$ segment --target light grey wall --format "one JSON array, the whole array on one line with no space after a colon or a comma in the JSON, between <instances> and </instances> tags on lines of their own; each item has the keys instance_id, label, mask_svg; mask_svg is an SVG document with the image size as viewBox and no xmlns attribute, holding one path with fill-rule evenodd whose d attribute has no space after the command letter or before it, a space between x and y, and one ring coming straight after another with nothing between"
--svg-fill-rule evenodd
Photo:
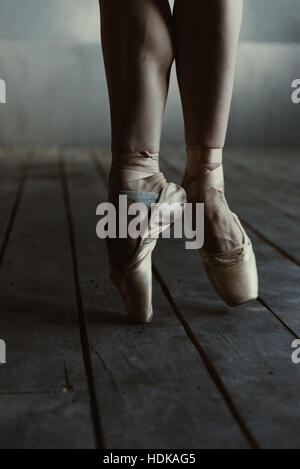
<instances>
[{"instance_id":1,"label":"light grey wall","mask_svg":"<svg viewBox=\"0 0 300 469\"><path fill-rule=\"evenodd\" d=\"M109 127L108 104L103 64L99 42L99 14L97 0L0 0L0 78L7 82L7 104L0 106L0 145L38 144L105 145L109 143ZM240 44L236 83L232 108L228 141L233 144L261 144L300 143L300 107L292 104L290 98L291 91L290 86L293 79L300 77L300 0L245 0L244 20ZM180 104L175 77L173 73L163 135L163 142L182 144L184 139Z\"/></svg>"},{"instance_id":2,"label":"light grey wall","mask_svg":"<svg viewBox=\"0 0 300 469\"><path fill-rule=\"evenodd\" d=\"M244 20L241 38L243 40L261 42L295 42L300 41L300 4L299 0L244 0Z\"/></svg>"}]
</instances>

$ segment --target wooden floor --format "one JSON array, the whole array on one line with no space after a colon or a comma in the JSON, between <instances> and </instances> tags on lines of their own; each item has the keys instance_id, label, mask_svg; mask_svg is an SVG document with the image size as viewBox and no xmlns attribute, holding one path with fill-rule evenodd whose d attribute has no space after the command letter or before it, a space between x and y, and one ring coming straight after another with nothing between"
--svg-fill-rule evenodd
<instances>
[{"instance_id":1,"label":"wooden floor","mask_svg":"<svg viewBox=\"0 0 300 469\"><path fill-rule=\"evenodd\" d=\"M76 149L17 149L0 151L0 308L1 312L0 337L7 343L7 365L0 365L0 448L300 448L299 424L300 412L300 367L291 362L291 342L300 336L300 201L299 180L300 168L299 149L264 149L227 150L226 167L228 197L232 208L241 216L254 242L258 259L261 287L259 300L235 309L227 308L216 295L206 278L197 252L185 250L181 240L160 240L154 256L154 322L149 326L134 326L127 323L120 300L107 278L107 262L104 243L96 238L96 206L106 198L106 182L109 159L109 151ZM183 149L165 147L162 152L162 167L168 178L179 183L184 166Z\"/></svg>"}]
</instances>

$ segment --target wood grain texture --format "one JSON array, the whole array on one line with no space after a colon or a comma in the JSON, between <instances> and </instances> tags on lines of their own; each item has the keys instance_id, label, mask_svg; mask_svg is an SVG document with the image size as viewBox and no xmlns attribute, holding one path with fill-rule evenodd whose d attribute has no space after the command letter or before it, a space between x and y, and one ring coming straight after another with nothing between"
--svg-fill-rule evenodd
<instances>
[{"instance_id":1,"label":"wood grain texture","mask_svg":"<svg viewBox=\"0 0 300 469\"><path fill-rule=\"evenodd\" d=\"M240 190L236 190L237 184L241 177L240 173L236 171L236 166L231 164L232 153L237 160L242 150L229 150L225 164L227 168L225 179L226 183L226 191L231 208L245 221L251 224L246 226L253 242L257 256L260 284L260 297L277 316L290 328L296 336L300 336L299 312L300 302L299 282L300 278L300 267L282 252L276 240L268 238L265 232L266 239L256 232L262 233L262 229L268 222L268 216L263 216L269 212L269 204L264 198L271 198L274 193L274 201L278 197L284 197L285 190L280 189L280 184L273 184L273 189L268 192L263 191L263 186L258 186L259 190L252 189L257 183L254 169L242 177L243 187L239 186ZM182 148L174 147L166 147L163 152L162 165L166 172L171 174L176 182L180 184L185 164L184 152ZM300 165L297 159L298 150L294 149L269 150L265 151L267 156L273 155L278 169L277 179L281 177L282 162L281 158L285 157L284 164L296 168ZM262 150L252 149L245 149L244 164L251 167L251 161L258 163L262 161L263 172L267 174L268 166L266 159L262 157ZM282 225L281 232L289 232L290 226L286 226L287 216L274 206L277 222ZM261 216L257 219L257 224L253 225L249 214L255 213L260 210ZM286 191L286 206L290 208L289 199L289 192ZM300 239L300 227L296 231L295 242ZM293 175L291 185L296 189L296 176ZM271 181L273 176L271 175L267 177ZM227 178L230 173L232 178ZM300 193L297 197L300 201ZM286 176L282 176L286 181ZM294 195L298 194L294 190ZM293 220L293 224L298 223Z\"/></svg>"},{"instance_id":2,"label":"wood grain texture","mask_svg":"<svg viewBox=\"0 0 300 469\"><path fill-rule=\"evenodd\" d=\"M295 179L295 174L299 174L299 159L295 160L295 155L291 151L291 161L282 153L282 162L277 162L278 171L277 182L280 190L272 180L272 175L268 176L266 181L255 174L259 169L259 164L261 152L253 150L245 153L247 157L237 150L232 151L236 159L226 158L226 154L231 155L231 150L227 149L225 153L224 166L226 181L226 193L233 211L239 212L250 227L267 242L272 245L300 266L299 219L298 221L295 197L300 198L298 185ZM170 147L165 149L165 154L169 163L178 169L178 181L182 177L185 165L185 158L184 149L179 147ZM238 162L238 154L240 154L242 162L254 155L254 159L252 173L241 168ZM281 202L284 190L280 188L283 174L287 193L291 192L293 196L282 199L289 202ZM293 177L288 176L291 172L295 173ZM271 154L269 165L272 165ZM285 165L286 173L282 172ZM291 178L290 186L287 184ZM290 151L286 150L286 156Z\"/></svg>"},{"instance_id":3,"label":"wood grain texture","mask_svg":"<svg viewBox=\"0 0 300 469\"><path fill-rule=\"evenodd\" d=\"M96 237L96 206L106 199L106 184L110 161L109 151L102 149L66 149L59 158L57 149L35 149L27 163L28 149L0 149L0 244L2 248L0 258L0 337L7 340L8 364L0 367L0 448L90 448L101 445L110 448L249 448L255 446L266 448L300 448L298 433L300 368L291 362L291 342L300 335L299 316L299 191L298 187L299 161L297 149L238 149L226 151L227 192L232 208L249 224L248 231L254 243L260 274L260 300L235 309L227 308L217 296L207 279L198 254L184 249L183 241L161 239L155 252L154 304L155 316L152 325L138 326L128 323L120 298L109 280L105 243ZM167 147L162 149L162 168L169 179L180 182L185 164L183 148Z\"/></svg>"},{"instance_id":4,"label":"wood grain texture","mask_svg":"<svg viewBox=\"0 0 300 469\"><path fill-rule=\"evenodd\" d=\"M300 196L299 179L300 163L298 147L276 148L264 147L266 148L229 148L225 150L225 159L234 177L248 181L247 190L252 192L256 196L270 204L280 212L300 221L300 209L299 202Z\"/></svg>"},{"instance_id":5,"label":"wood grain texture","mask_svg":"<svg viewBox=\"0 0 300 469\"><path fill-rule=\"evenodd\" d=\"M56 152L45 153L41 155L36 152L31 161L19 206L2 263L0 278L1 337L7 342L7 364L0 367L0 406L6 410L0 412L0 446L7 441L12 445L35 447L42 439L45 446L51 447L55 442L47 439L48 431L54 433L54 418L49 411L52 405L57 409L58 422L55 441L61 441L73 447L93 447L93 438L89 410L85 372L82 357L76 309L74 305L74 290L64 210L56 157ZM30 434L21 433L22 425L16 427L21 430L17 434L11 421L28 420L29 427L36 429ZM0 188L2 198L6 200L6 185ZM72 428L73 435L72 441L66 434ZM67 402L64 395L67 391L72 395ZM56 394L54 401L52 393Z\"/></svg>"},{"instance_id":6,"label":"wood grain texture","mask_svg":"<svg viewBox=\"0 0 300 469\"><path fill-rule=\"evenodd\" d=\"M70 392L65 394L61 393L45 394L22 394L0 395L1 413L0 422L1 426L0 437L0 449L93 449L93 441L90 434L90 425L88 421L89 409L87 404L86 393L78 393Z\"/></svg>"},{"instance_id":7,"label":"wood grain texture","mask_svg":"<svg viewBox=\"0 0 300 469\"><path fill-rule=\"evenodd\" d=\"M106 190L102 178L95 173L95 167L87 162L87 156L75 151L67 151L66 163L76 238L80 281L91 349L93 353L93 363L105 440L108 448L236 448L245 448L250 446L229 411L220 393L204 367L197 351L193 346L158 285L154 284L154 296L155 320L150 326L135 326L128 324L120 299L107 278L108 267L104 242L97 239L95 233L97 204L106 199ZM109 163L108 154L100 153L100 160L107 169Z\"/></svg>"},{"instance_id":8,"label":"wood grain texture","mask_svg":"<svg viewBox=\"0 0 300 469\"><path fill-rule=\"evenodd\" d=\"M299 412L298 394L296 390L300 383L300 368L291 363L291 345L294 335L284 328L281 323L264 306L257 302L233 309L229 309L219 300L207 280L198 253L185 250L182 242L174 240L172 248L160 246L155 255L156 264L180 310L198 339L217 368L233 399L238 405L241 414L261 446L265 448L279 448L300 447L296 429ZM274 270L274 263L269 262L258 253L259 261L264 267L264 276L271 275L272 281L268 280L269 290L273 282L273 290L278 291L278 295L286 294L286 301L290 297L292 302L298 294L295 281L290 277L285 284L282 291L282 283ZM165 172L178 181L182 165L179 153L165 150ZM282 262L287 270L294 265L268 246L262 244L260 239L260 250L277 262ZM255 200L248 199L248 205L255 204ZM281 315L280 304L277 313ZM295 309L293 309L295 323ZM290 289L287 295L288 284Z\"/></svg>"}]
</instances>

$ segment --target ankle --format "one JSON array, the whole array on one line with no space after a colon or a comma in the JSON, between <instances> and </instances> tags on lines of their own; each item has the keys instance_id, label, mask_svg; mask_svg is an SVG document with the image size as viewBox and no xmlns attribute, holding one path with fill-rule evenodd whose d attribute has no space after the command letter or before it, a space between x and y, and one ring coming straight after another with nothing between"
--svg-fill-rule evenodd
<instances>
[{"instance_id":1,"label":"ankle","mask_svg":"<svg viewBox=\"0 0 300 469\"><path fill-rule=\"evenodd\" d=\"M148 152L144 151L140 152L119 152L113 151L112 158L111 173L119 173L123 172L126 176L127 180L135 179L138 172L142 178L144 173L146 176L154 173L159 172L159 153L152 154Z\"/></svg>"},{"instance_id":2,"label":"ankle","mask_svg":"<svg viewBox=\"0 0 300 469\"><path fill-rule=\"evenodd\" d=\"M114 193L115 194L120 191L155 192L160 192L165 182L163 176L160 172L159 161L159 153L153 154L146 151L140 152L130 152L126 153L122 152L113 152L113 157L109 180L110 194Z\"/></svg>"},{"instance_id":3,"label":"ankle","mask_svg":"<svg viewBox=\"0 0 300 469\"><path fill-rule=\"evenodd\" d=\"M212 171L218 168L222 163L222 148L213 149L203 148L204 147L188 146L187 149L187 154L186 173L187 177L196 178L200 175L208 174Z\"/></svg>"}]
</instances>

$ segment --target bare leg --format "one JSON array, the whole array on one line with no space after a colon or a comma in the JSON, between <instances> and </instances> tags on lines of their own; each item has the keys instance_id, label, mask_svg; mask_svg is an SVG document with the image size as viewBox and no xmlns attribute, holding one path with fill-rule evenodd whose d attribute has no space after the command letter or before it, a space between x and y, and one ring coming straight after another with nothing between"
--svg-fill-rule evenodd
<instances>
[{"instance_id":1,"label":"bare leg","mask_svg":"<svg viewBox=\"0 0 300 469\"><path fill-rule=\"evenodd\" d=\"M181 93L184 115L186 139L187 146L198 148L199 154L207 149L222 149L225 143L232 93L237 49L241 22L243 0L211 0L207 1L191 0L176 0L174 14L177 73ZM241 234L233 220L222 191L210 190L202 196L206 206L206 237L205 246L208 250L218 252L232 248L241 242ZM199 164L198 171L214 170L219 164ZM186 178L196 177L197 174L190 174L188 161ZM192 166L195 173L195 160Z\"/></svg>"},{"instance_id":2,"label":"bare leg","mask_svg":"<svg viewBox=\"0 0 300 469\"><path fill-rule=\"evenodd\" d=\"M163 116L168 92L170 71L174 56L173 43L171 31L172 17L168 0L100 0L102 45L106 71L110 102L112 134L112 142L113 164L110 180L110 200L121 189L130 189L134 191L157 191L157 184L154 188L149 182L149 178L158 168L158 164L149 157L149 168L145 158L141 165L139 156L143 152L147 152L152 155L159 152ZM132 239L108 240L108 251L111 264L115 270L122 269L134 251L136 244ZM121 167L124 160L123 156L128 153L136 153L136 166L139 171L124 171Z\"/></svg>"},{"instance_id":3,"label":"bare leg","mask_svg":"<svg viewBox=\"0 0 300 469\"><path fill-rule=\"evenodd\" d=\"M168 90L170 70L174 57L171 29L172 18L168 0L100 0L101 16L102 45L106 69L111 111L112 135L112 150L148 151L154 153L159 152L162 122Z\"/></svg>"},{"instance_id":4,"label":"bare leg","mask_svg":"<svg viewBox=\"0 0 300 469\"><path fill-rule=\"evenodd\" d=\"M239 0L212 0L208 1L190 0L176 0L174 14L177 49L177 72L182 98L186 131L186 141L188 146L203 146L207 148L220 148L224 146L231 100L240 27L243 1Z\"/></svg>"}]
</instances>

